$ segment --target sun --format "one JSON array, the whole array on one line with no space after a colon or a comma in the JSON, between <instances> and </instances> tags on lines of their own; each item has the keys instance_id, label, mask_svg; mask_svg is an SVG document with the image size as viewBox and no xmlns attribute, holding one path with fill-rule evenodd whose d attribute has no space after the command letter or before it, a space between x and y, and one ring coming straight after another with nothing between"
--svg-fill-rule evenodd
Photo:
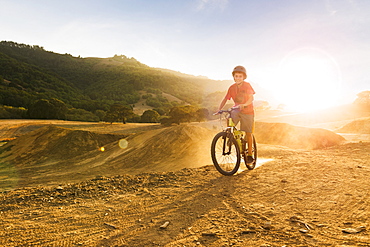
<instances>
[{"instance_id":1,"label":"sun","mask_svg":"<svg viewBox=\"0 0 370 247\"><path fill-rule=\"evenodd\" d=\"M275 78L273 89L274 94L277 100L286 106L287 110L291 110L299 112L304 112L313 111L326 108L340 104L339 100L341 95L341 75L339 67L333 58L328 54L321 50L312 48L303 48L294 51L285 56L282 60Z\"/></svg>"}]
</instances>

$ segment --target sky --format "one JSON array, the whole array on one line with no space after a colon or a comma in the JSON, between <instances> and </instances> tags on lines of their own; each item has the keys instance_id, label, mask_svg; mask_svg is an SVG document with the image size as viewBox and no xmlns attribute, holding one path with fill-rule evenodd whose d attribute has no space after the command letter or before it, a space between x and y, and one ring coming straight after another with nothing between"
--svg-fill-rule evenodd
<instances>
[{"instance_id":1,"label":"sky","mask_svg":"<svg viewBox=\"0 0 370 247\"><path fill-rule=\"evenodd\" d=\"M366 0L218 0L31 0L0 0L0 40L12 41L25 44L42 46L46 50L58 53L84 57L111 57L117 54L132 57L149 66L169 69L188 74L204 76L217 80L232 80L231 71L237 65L244 65L248 72L248 81L258 88L263 88L271 92L276 101L299 108L322 108L354 101L357 93L370 89L370 1Z\"/></svg>"}]
</instances>

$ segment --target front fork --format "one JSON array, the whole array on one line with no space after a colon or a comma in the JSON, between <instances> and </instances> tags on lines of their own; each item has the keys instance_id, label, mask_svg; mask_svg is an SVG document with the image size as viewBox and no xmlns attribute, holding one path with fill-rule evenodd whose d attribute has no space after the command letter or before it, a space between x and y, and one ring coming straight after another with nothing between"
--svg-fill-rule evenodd
<instances>
[{"instance_id":1,"label":"front fork","mask_svg":"<svg viewBox=\"0 0 370 247\"><path fill-rule=\"evenodd\" d=\"M229 131L227 131L225 136L222 138L224 139L223 142L223 155L229 155L231 154L232 142L233 138L234 138L232 133Z\"/></svg>"},{"instance_id":2,"label":"front fork","mask_svg":"<svg viewBox=\"0 0 370 247\"><path fill-rule=\"evenodd\" d=\"M232 141L235 137L231 131L226 131L227 135L224 136L223 149L223 155L230 155L231 151L232 143ZM246 150L246 142L243 137L244 136L239 137L239 135L236 140L238 144L241 154Z\"/></svg>"}]
</instances>

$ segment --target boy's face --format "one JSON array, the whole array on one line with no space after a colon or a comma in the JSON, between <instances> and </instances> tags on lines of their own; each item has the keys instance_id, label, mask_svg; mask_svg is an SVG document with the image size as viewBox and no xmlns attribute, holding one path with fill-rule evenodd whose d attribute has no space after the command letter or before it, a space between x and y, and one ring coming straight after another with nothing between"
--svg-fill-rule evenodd
<instances>
[{"instance_id":1,"label":"boy's face","mask_svg":"<svg viewBox=\"0 0 370 247\"><path fill-rule=\"evenodd\" d=\"M237 84L241 84L244 80L244 74L242 73L237 72L235 73L234 74L234 80Z\"/></svg>"}]
</instances>

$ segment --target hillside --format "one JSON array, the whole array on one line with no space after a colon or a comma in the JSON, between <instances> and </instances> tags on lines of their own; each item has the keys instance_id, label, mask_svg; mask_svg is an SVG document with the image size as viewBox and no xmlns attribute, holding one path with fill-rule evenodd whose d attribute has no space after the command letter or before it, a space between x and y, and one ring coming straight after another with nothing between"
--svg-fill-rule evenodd
<instances>
[{"instance_id":1,"label":"hillside","mask_svg":"<svg viewBox=\"0 0 370 247\"><path fill-rule=\"evenodd\" d=\"M128 104L133 105L139 101L142 95L141 91L148 93L158 94L165 93L173 96L185 102L193 104L200 104L204 95L203 81L196 80L196 78L180 76L172 73L152 68L141 63L135 59L122 55L109 58L88 58L74 57L68 54L59 54L47 51L41 47L2 41L0 45L0 104L12 106L21 106L27 108L37 99L46 98L56 98L61 100L75 108L81 108L93 112L98 109L107 110L108 106L114 103ZM171 103L163 98L159 98L166 103Z\"/></svg>"},{"instance_id":2,"label":"hillside","mask_svg":"<svg viewBox=\"0 0 370 247\"><path fill-rule=\"evenodd\" d=\"M366 134L370 134L370 119L368 116L367 118L363 118L352 121L344 126L338 129L337 128L337 132L344 133L353 133Z\"/></svg>"}]
</instances>

